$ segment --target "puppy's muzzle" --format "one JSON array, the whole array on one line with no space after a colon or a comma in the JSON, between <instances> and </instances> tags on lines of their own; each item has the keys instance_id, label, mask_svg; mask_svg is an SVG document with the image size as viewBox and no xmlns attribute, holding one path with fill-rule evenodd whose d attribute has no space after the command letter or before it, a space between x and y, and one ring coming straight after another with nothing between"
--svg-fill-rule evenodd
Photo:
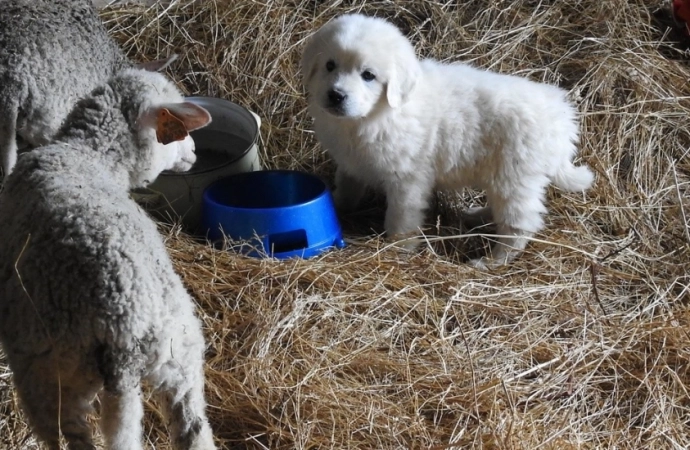
<instances>
[{"instance_id":1,"label":"puppy's muzzle","mask_svg":"<svg viewBox=\"0 0 690 450\"><path fill-rule=\"evenodd\" d=\"M338 114L342 114L345 100L347 99L347 95L341 91L337 89L332 89L327 92L327 108L333 112Z\"/></svg>"},{"instance_id":2,"label":"puppy's muzzle","mask_svg":"<svg viewBox=\"0 0 690 450\"><path fill-rule=\"evenodd\" d=\"M347 97L348 96L341 91L336 89L332 89L328 91L328 98L330 105L334 106L339 105L347 98Z\"/></svg>"}]
</instances>

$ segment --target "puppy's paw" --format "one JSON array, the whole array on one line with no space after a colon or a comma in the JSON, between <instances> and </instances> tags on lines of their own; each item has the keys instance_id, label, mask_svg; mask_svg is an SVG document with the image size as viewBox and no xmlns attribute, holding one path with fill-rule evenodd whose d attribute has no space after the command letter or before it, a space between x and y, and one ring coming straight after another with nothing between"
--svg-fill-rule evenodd
<instances>
[{"instance_id":1,"label":"puppy's paw","mask_svg":"<svg viewBox=\"0 0 690 450\"><path fill-rule=\"evenodd\" d=\"M403 238L405 237L399 237L395 239L394 245L398 248L407 251L415 251L420 245L421 241L419 238L415 237Z\"/></svg>"}]
</instances>

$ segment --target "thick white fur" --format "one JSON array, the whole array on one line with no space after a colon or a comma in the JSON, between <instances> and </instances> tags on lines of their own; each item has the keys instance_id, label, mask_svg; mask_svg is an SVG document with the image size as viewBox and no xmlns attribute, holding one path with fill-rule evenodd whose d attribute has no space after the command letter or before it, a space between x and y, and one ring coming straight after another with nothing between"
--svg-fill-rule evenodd
<instances>
[{"instance_id":1,"label":"thick white fur","mask_svg":"<svg viewBox=\"0 0 690 450\"><path fill-rule=\"evenodd\" d=\"M574 108L567 102L565 92L559 88L518 77L492 73L462 64L445 64L432 60L418 60L411 44L396 27L382 19L353 14L338 17L324 26L310 39L303 53L302 70L317 137L337 164L334 196L338 208L351 209L357 205L367 185L382 188L387 196L385 227L388 236L404 236L419 231L434 189L455 190L470 186L486 190L489 207L472 213L482 219L491 218L496 222L499 237L492 249L492 257L471 261L474 265L483 267L503 264L514 258L527 245L527 238L542 229L546 186L551 182L568 191L583 191L593 183L594 175L587 167L577 167L572 164L578 138L578 125ZM336 106L328 99L332 89L346 97ZM368 82L361 76L367 70L376 78Z\"/></svg>"}]
</instances>

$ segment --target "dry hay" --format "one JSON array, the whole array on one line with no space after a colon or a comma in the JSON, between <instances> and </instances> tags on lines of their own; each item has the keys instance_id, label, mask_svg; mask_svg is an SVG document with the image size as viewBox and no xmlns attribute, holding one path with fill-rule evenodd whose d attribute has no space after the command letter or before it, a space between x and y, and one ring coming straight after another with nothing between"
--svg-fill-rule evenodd
<instances>
[{"instance_id":1,"label":"dry hay","mask_svg":"<svg viewBox=\"0 0 690 450\"><path fill-rule=\"evenodd\" d=\"M659 2L636 0L413 1L179 1L151 6L117 6L102 11L109 28L135 59L150 59L175 51L183 56L169 73L191 94L220 96L244 105L262 115L263 159L265 166L306 170L329 177L333 169L313 136L298 75L299 53L306 36L336 14L356 10L392 19L411 37L421 55L461 61L566 87L582 112L582 157L598 174L597 186L585 195L550 191L548 226L520 259L507 268L482 273L463 264L465 253L483 249L485 241L478 238L450 238L456 225L456 206L472 204L479 195L441 196L429 224L430 247L416 254L402 254L372 232L381 230L381 201L372 201L365 212L345 219L349 248L307 261L254 260L206 247L173 227L163 226L174 263L197 300L208 340L207 389L210 416L221 448L449 449L686 448L690 442L688 265L689 247L690 62L687 55L673 46L651 16ZM35 448L11 390L7 369L0 376L0 435L7 448ZM164 427L154 404L150 404L146 427L148 444L168 449Z\"/></svg>"}]
</instances>

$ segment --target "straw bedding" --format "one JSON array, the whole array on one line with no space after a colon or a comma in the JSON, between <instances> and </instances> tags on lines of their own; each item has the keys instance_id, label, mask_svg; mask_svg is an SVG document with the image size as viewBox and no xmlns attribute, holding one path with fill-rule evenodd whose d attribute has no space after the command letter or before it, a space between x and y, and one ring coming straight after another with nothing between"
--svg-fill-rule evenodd
<instances>
[{"instance_id":1,"label":"straw bedding","mask_svg":"<svg viewBox=\"0 0 690 450\"><path fill-rule=\"evenodd\" d=\"M486 249L490 236L461 235L456 211L481 201L481 193L441 194L429 216L428 245L420 253L401 253L380 236L384 212L381 199L374 195L360 212L343 219L348 248L310 260L257 260L213 249L183 233L176 224L160 224L176 267L197 300L209 345L206 371L210 417L220 448L449 449L687 448L690 442L690 324L688 263L690 254L690 57L666 26L655 19L660 2L638 0L398 1L333 1L182 0L148 5L118 5L103 9L102 16L114 36L135 59L153 59L175 51L182 56L169 73L189 94L219 96L246 106L262 116L262 156L265 167L307 170L331 179L333 168L313 135L297 68L304 38L334 15L357 10L391 19L412 39L421 55L449 61L465 61L500 72L517 74L566 87L582 113L581 159L597 172L596 186L585 195L550 191L548 225L518 261L489 273L465 266L466 258ZM13 394L10 373L0 360L0 444L6 448L36 448ZM150 447L168 449L166 431L155 403L147 402L146 439Z\"/></svg>"}]
</instances>

